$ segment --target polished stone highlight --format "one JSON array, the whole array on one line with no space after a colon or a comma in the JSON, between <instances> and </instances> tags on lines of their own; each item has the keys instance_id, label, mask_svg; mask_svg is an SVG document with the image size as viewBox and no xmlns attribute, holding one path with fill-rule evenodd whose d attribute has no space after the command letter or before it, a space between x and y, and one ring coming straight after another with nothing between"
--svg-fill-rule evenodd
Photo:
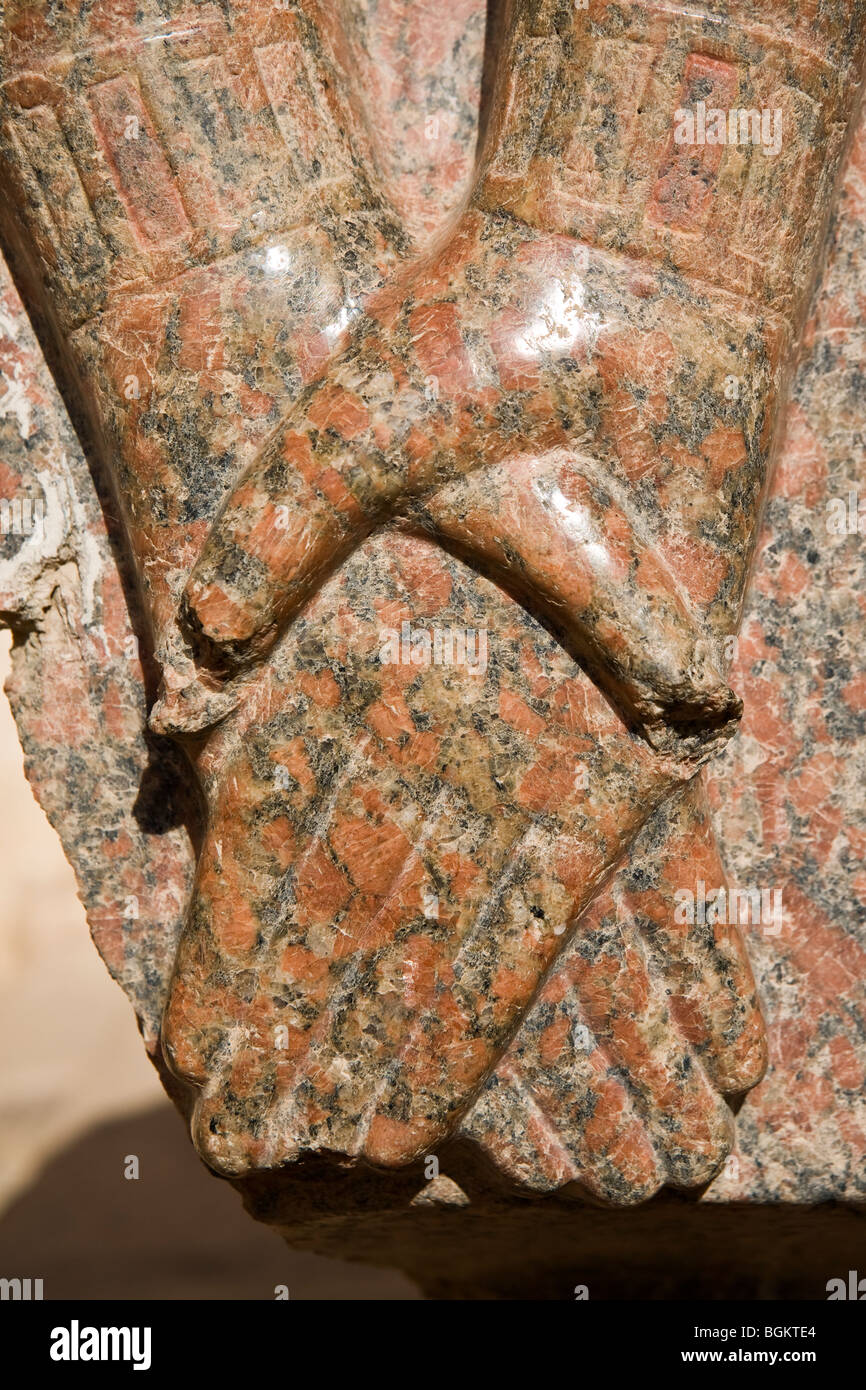
<instances>
[{"instance_id":1,"label":"polished stone highlight","mask_svg":"<svg viewBox=\"0 0 866 1390\"><path fill-rule=\"evenodd\" d=\"M113 535L137 571L129 608L145 646L150 733L138 669L119 657L125 609L84 598L71 656L82 703L95 713L85 759L98 758L111 680L117 747L143 748L182 789L171 828L131 832L137 753L107 797L118 817L116 859L150 855L124 895L107 846L88 849L119 904L100 949L134 996L153 1046L164 1001L162 1040L203 1157L225 1175L267 1174L319 1154L400 1169L452 1140L525 1191L573 1191L606 1203L634 1204L666 1184L700 1187L720 1172L735 1137L729 1098L756 1086L767 1062L764 1026L738 920L678 921L678 893L747 883L758 820L792 828L850 738L834 712L827 747L775 761L783 696L768 651L805 671L801 636L776 628L808 583L796 538L781 566L765 540L755 587L779 605L736 638L790 378L861 81L864 37L847 6L711 5L712 20L664 6L514 4L481 69L481 7L455 6L436 32L401 6L298 4L72 14L10 7L4 24L2 172L17 196L3 213L6 249L105 494L124 519ZM697 106L779 112L780 145L680 141L675 113ZM486 666L381 660L382 632L409 629L485 632ZM100 824L37 769L44 800L86 822L66 839L97 917L82 846ZM748 739L723 756L740 774L734 798L699 769L727 745L743 710ZM25 390L62 422L36 348L23 326ZM840 1086L859 1065L843 1019L822 1016ZM779 941L750 924L766 1000L771 952L797 959L787 915ZM26 693L18 716L44 769L58 756ZM51 622L58 542L34 568L42 586L36 626ZM782 884L787 913L814 910L800 888L810 850ZM94 574L122 594L94 511ZM828 308L833 333L857 316L845 277ZM75 656L93 622L108 633L103 660ZM753 1154L780 1120L746 1120ZM862 709L862 690L850 678L833 709ZM155 882L173 885L172 908L156 917ZM186 749L186 773L158 740L168 735ZM833 1158L836 1194L859 1181ZM766 842L758 883L778 884ZM69 637L44 648L46 677ZM723 1191L752 1191L726 1167ZM56 699L50 717L62 729L71 707ZM69 434L76 489L88 486ZM481 90L484 139L473 160ZM797 433L775 483L774 510ZM803 1055L788 1039L784 1066Z\"/></svg>"}]
</instances>

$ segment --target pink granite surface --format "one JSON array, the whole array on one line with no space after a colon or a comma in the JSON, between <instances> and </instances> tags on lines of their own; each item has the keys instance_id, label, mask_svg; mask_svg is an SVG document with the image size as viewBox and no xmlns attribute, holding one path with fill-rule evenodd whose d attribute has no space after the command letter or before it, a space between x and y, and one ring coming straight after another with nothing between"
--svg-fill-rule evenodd
<instances>
[{"instance_id":1,"label":"pink granite surface","mask_svg":"<svg viewBox=\"0 0 866 1390\"><path fill-rule=\"evenodd\" d=\"M308 1147L358 1152L358 1115L375 1095L381 1120L362 1132L368 1158L393 1164L426 1152L462 1110L461 1131L523 1188L546 1191L571 1183L605 1201L633 1203L667 1182L699 1186L721 1169L703 1201L811 1201L862 1196L864 1120L862 785L862 534L831 530L832 502L858 490L866 425L862 346L864 128L860 129L833 229L833 253L810 319L729 682L745 701L742 731L705 777L715 837L699 780L654 813L615 878L593 902L515 1035L540 976L562 944L557 927L584 905L682 771L633 740L576 662L514 599L426 541L402 535L369 540L315 599L232 721L195 757L210 809L197 902L219 903L207 883L211 855L235 854L239 872L226 905L226 932L197 937L188 919L173 996L176 1066L205 1089L195 1119L201 1151L225 1172L282 1162ZM20 636L12 696L34 786L76 866L98 948L136 1006L149 1047L155 1050L200 835L178 753L143 724L160 673L150 662L146 618L115 558L128 549L102 468L103 507L13 288L4 290L4 496L44 500L44 527L3 538L2 609ZM469 177L481 72L482 15L477 5L440 15L395 4L353 8L348 26L394 218L423 239ZM498 1002L477 1046L465 1046L480 1013L447 1015L440 992L426 1000L427 941L376 956L377 989L358 991L363 957L335 953L331 931L343 909L339 871L315 862L323 841L307 837L300 855L285 827L252 843L252 828L305 817L334 779L327 758L312 765L303 742L352 751L360 720L371 741L356 788L344 786L342 861L351 868L360 937L387 906L398 927L435 897L449 931L469 931L505 851L531 828L530 871L508 921L524 925L503 960L482 958L478 995ZM721 479L739 462L730 440L705 427L697 458L671 428L653 484L680 523L655 541L718 640L733 634L739 609L737 583L723 583L726 555L743 584L749 521L730 526L730 494L686 526L682 520L700 473ZM480 692L466 673L433 671L406 691L408 670L376 662L382 628L488 627L494 654ZM672 905L697 886L764 890L782 911L744 927L769 1037L770 1072L740 1107L736 1128L722 1096L746 1090L762 1071L760 1028L736 924L677 922ZM686 400L683 382L667 376L664 331L682 313L681 335L710 357L715 308L703 318L664 302L644 273L646 373L657 395L635 426L634 482L641 483L640 448L669 393ZM265 957L238 909L238 884L252 870L271 879L254 919L266 920L286 868L297 859L311 882L304 941L273 940ZM321 1008L321 956L350 964L309 1055L307 1072L272 1043L292 984L291 1008ZM152 595L157 650L186 568L169 537ZM601 365L612 423L630 408L617 394L635 336L611 340ZM424 824L448 872L431 885L394 839ZM453 317L420 305L430 319L431 358L420 367L447 383ZM238 375L237 402L252 447L270 417ZM602 256L600 294L634 302L635 288ZM460 721L471 691L481 720L460 750ZM453 843L454 796L468 808L463 844ZM441 1033L402 1036L411 1018L434 1018ZM386 981L404 1000L402 1015L379 1010ZM792 282L809 279L796 243L786 264ZM462 1042L466 1056L434 1075L430 1065ZM544 225L540 263L547 275L557 248ZM240 1022L253 1044L234 1052L224 1041ZM196 314L225 307L193 285ZM117 314L152 314L148 300L120 302ZM336 1121L326 1102L336 1076L344 1088ZM140 633L150 682L148 695L132 632ZM340 1070L345 1053L356 1060L352 1087ZM376 1047L346 1039L369 1025ZM560 770L586 766L588 788ZM295 340L306 345L313 327L300 318ZM385 861L391 839L400 892ZM483 343L489 323L464 321ZM309 1071L331 1077L316 1096ZM170 406L182 416L190 401L181 391ZM507 308L520 311L525 278ZM345 437L347 412L330 407ZM492 177L483 198L504 197ZM444 798L442 768L456 768ZM597 867L586 848L598 836Z\"/></svg>"}]
</instances>

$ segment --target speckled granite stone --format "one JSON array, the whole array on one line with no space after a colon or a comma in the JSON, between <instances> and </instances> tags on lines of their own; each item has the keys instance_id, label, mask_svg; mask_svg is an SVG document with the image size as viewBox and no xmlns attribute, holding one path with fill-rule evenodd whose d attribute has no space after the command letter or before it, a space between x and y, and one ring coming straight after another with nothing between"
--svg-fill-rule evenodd
<instances>
[{"instance_id":1,"label":"speckled granite stone","mask_svg":"<svg viewBox=\"0 0 866 1390\"><path fill-rule=\"evenodd\" d=\"M866 897L864 809L866 708L864 608L866 549L864 442L866 438L866 121L861 118L840 200L829 262L806 330L782 447L763 528L732 680L746 701L742 732L710 774L710 795L729 870L740 881L779 885L784 895L784 925L779 937L756 935L750 949L770 1027L770 1071L760 1088L746 1100L738 1118L738 1164L707 1193L711 1200L801 1201L833 1198L862 1199L866 1193Z\"/></svg>"},{"instance_id":2,"label":"speckled granite stone","mask_svg":"<svg viewBox=\"0 0 866 1390\"><path fill-rule=\"evenodd\" d=\"M862 67L863 16L857 6L709 5L710 20L660 7L516 5L500 38L498 71L481 76L484 15L476 3L436 17L399 4L6 14L4 170L20 193L4 237L94 469L106 520L14 292L6 282L7 497L69 479L42 546L6 537L5 605L22 641L13 695L32 779L75 862L99 948L135 1003L151 1050L163 1038L199 1148L213 1168L240 1179L255 1212L314 1244L318 1210L362 1256L360 1208L387 1210L392 1253L416 1229L419 1162L432 1151L479 1204L492 1190L575 1194L616 1205L646 1199L663 1184L699 1187L725 1167L703 1200L803 1201L862 1193L862 951L857 893L857 536L832 537L825 503L855 487L865 403L859 373L862 140L849 166L835 250L808 332L738 647L757 516ZM699 885L782 891L783 919L747 929L769 1029L770 1077L741 1109L735 1160L732 1097L759 1081L767 1058L761 1015L737 922L684 922L675 905ZM757 147L691 147L674 140L671 111L701 101L781 110L785 141L776 160ZM484 634L484 665L432 659L436 633ZM405 1170L389 1180L353 1168L331 1183L309 1167L317 1153ZM742 734L708 776L695 770L725 744L746 701ZM486 138L476 173L471 158L483 85ZM121 580L114 556L131 553L139 588Z\"/></svg>"},{"instance_id":3,"label":"speckled granite stone","mask_svg":"<svg viewBox=\"0 0 866 1390\"><path fill-rule=\"evenodd\" d=\"M0 280L0 439L0 497L10 502L10 527L0 540L0 613L15 635L12 678L6 688L20 729L27 773L75 868L94 941L108 968L130 997L151 1050L157 1035L161 1002L191 886L193 869L181 762L171 744L146 732L146 677L153 678L137 635L142 625L125 564L118 564L120 535L107 529L91 474L4 263Z\"/></svg>"}]
</instances>

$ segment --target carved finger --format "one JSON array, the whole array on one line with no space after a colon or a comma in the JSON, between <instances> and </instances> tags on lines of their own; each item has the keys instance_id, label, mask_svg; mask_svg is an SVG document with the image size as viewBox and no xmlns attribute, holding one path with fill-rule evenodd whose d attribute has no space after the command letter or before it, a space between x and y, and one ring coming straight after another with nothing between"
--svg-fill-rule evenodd
<instances>
[{"instance_id":1,"label":"carved finger","mask_svg":"<svg viewBox=\"0 0 866 1390\"><path fill-rule=\"evenodd\" d=\"M652 969L637 929L621 912L612 891L608 889L581 922L559 970L558 989L566 980L593 1038L627 1080L634 1103L671 1183L691 1188L706 1181L718 1171L730 1147L733 1131L732 1115L700 1066L695 1065L671 1015L663 972ZM544 1088L553 1057L544 1065L539 1054L530 1076L532 1085Z\"/></svg>"},{"instance_id":2,"label":"carved finger","mask_svg":"<svg viewBox=\"0 0 866 1390\"><path fill-rule=\"evenodd\" d=\"M388 447L388 427L376 419L375 403L398 396L398 383L384 365L373 376L357 351L350 351L335 372L303 393L288 425L280 430L243 478L219 516L185 589L185 614L192 633L199 636L202 662L233 671L246 667L271 646L279 629L385 514L406 481L403 450Z\"/></svg>"},{"instance_id":3,"label":"carved finger","mask_svg":"<svg viewBox=\"0 0 866 1390\"><path fill-rule=\"evenodd\" d=\"M461 1125L460 1133L475 1141L511 1179L537 1191L555 1191L572 1183L603 1204L631 1205L651 1197L665 1181L666 1171L630 1095L629 1088L587 1027L578 1002L565 977L558 974L556 991L545 990L545 1011L536 1024L521 1032L484 1086ZM535 1065L538 1055L546 1062L543 1072Z\"/></svg>"},{"instance_id":4,"label":"carved finger","mask_svg":"<svg viewBox=\"0 0 866 1390\"><path fill-rule=\"evenodd\" d=\"M546 457L524 455L457 481L425 503L424 520L455 550L506 583L531 610L539 610L629 720L641 726L655 747L700 760L732 734L743 707L726 683L705 633L663 562L645 541L625 502L612 499L609 480L596 480L593 466L559 451Z\"/></svg>"},{"instance_id":5,"label":"carved finger","mask_svg":"<svg viewBox=\"0 0 866 1390\"><path fill-rule=\"evenodd\" d=\"M736 1094L758 1083L766 1066L766 1035L743 942L736 924L707 924L682 908L685 898L694 906L698 891L712 902L726 884L700 778L695 778L652 816L603 900L591 907L577 928L594 948L600 944L603 920L615 918L629 943L620 947L611 935L595 964L590 946L573 943L553 971L540 996L462 1127L507 1173L543 1191L574 1181L605 1202L617 1203L644 1192L654 1169L645 1165L648 1145L658 1172L691 1185L704 1181L726 1153L728 1128L723 1111L709 1100L702 1072L720 1094ZM655 1022L666 1042L652 1044L655 1058L667 1052L672 1091L646 1089L642 1106L635 1114L617 1092L617 1076L647 1077L640 1039L653 1010L637 1001L633 1018L618 1013L617 1001L637 984L654 1002ZM625 986L595 982L602 958L612 955L627 965ZM682 1105L696 1111L682 1145L677 1116ZM611 1152L628 1159L627 1179ZM598 1018L599 1032L588 1024Z\"/></svg>"},{"instance_id":6,"label":"carved finger","mask_svg":"<svg viewBox=\"0 0 866 1390\"><path fill-rule=\"evenodd\" d=\"M766 1034L740 926L740 894L730 888L713 830L703 780L698 776L660 808L636 842L633 862L621 871L616 886L617 907L623 918L639 924L657 969L664 972L676 1025L721 1093L732 1095L751 1088L762 1078L767 1062Z\"/></svg>"}]
</instances>

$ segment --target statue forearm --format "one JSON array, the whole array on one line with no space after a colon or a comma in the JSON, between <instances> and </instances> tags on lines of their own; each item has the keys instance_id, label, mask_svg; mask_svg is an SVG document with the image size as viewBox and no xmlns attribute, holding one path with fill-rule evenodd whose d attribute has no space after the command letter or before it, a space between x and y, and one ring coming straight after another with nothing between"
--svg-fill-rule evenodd
<instances>
[{"instance_id":1,"label":"statue forearm","mask_svg":"<svg viewBox=\"0 0 866 1390\"><path fill-rule=\"evenodd\" d=\"M505 207L538 228L569 233L589 243L659 263L700 290L723 290L796 325L804 311L861 85L866 47L866 9L860 1L836 0L819 11L778 0L763 5L747 0L684 6L664 3L612 5L603 0L588 0L584 7L552 0L513 0L476 195L481 206Z\"/></svg>"}]
</instances>

